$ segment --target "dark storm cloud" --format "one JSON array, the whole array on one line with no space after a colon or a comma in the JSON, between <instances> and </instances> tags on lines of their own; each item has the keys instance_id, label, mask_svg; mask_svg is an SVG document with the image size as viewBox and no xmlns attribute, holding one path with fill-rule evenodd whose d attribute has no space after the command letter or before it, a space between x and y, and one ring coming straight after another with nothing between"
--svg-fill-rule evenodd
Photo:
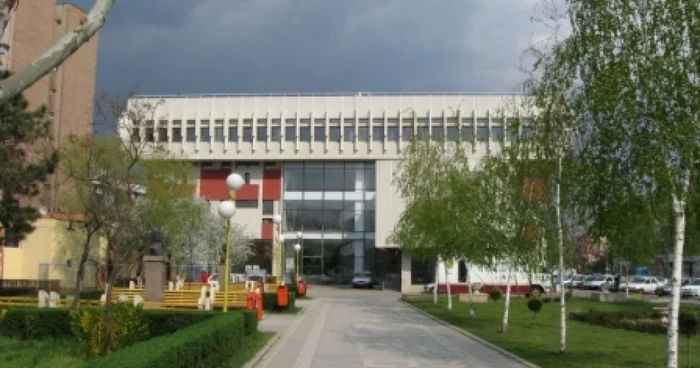
<instances>
[{"instance_id":1,"label":"dark storm cloud","mask_svg":"<svg viewBox=\"0 0 700 368\"><path fill-rule=\"evenodd\" d=\"M140 93L156 94L193 93L407 91L513 91L522 80L519 57L530 41L532 28L530 21L534 4L532 0L192 0L119 0L100 36L98 88L120 94L135 85ZM91 0L76 2L89 9Z\"/></svg>"}]
</instances>

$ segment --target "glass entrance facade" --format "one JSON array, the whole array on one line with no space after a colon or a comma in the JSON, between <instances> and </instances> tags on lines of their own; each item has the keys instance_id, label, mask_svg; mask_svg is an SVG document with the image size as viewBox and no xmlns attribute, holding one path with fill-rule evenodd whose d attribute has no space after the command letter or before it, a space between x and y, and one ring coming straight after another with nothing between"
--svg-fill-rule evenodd
<instances>
[{"instance_id":1,"label":"glass entrance facade","mask_svg":"<svg viewBox=\"0 0 700 368\"><path fill-rule=\"evenodd\" d=\"M358 272L369 271L376 275L377 259L375 245L375 207L376 171L374 162L355 161L351 162L328 161L326 162L289 162L284 164L283 175L284 188L283 195L283 230L287 239L285 249L285 269L288 274L296 265L294 244L299 243L302 247L300 254L300 271L304 278L312 282L340 283L347 282ZM301 232L303 236L297 240L297 232Z\"/></svg>"}]
</instances>

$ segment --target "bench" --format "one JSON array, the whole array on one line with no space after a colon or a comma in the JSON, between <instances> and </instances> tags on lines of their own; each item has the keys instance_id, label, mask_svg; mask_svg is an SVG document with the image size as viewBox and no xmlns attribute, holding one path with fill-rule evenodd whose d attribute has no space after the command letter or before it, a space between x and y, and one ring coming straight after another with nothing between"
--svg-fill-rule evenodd
<instances>
[{"instance_id":1,"label":"bench","mask_svg":"<svg viewBox=\"0 0 700 368\"><path fill-rule=\"evenodd\" d=\"M5 306L9 307L18 306L34 306L34 307L38 306L38 299L35 297L0 297L0 306ZM48 307L48 300L47 305Z\"/></svg>"}]
</instances>

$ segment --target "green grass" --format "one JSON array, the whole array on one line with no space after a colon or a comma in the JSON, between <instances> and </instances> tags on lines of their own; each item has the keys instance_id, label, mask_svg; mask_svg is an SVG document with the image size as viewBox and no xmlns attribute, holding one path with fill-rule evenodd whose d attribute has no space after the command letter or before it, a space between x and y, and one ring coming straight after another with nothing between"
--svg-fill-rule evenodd
<instances>
[{"instance_id":1,"label":"green grass","mask_svg":"<svg viewBox=\"0 0 700 368\"><path fill-rule=\"evenodd\" d=\"M298 296L297 295L296 300L311 300L315 299L311 296L307 294L308 295L302 296Z\"/></svg>"},{"instance_id":2,"label":"green grass","mask_svg":"<svg viewBox=\"0 0 700 368\"><path fill-rule=\"evenodd\" d=\"M50 340L26 341L11 339L0 335L0 365L4 368L24 368L28 367L37 368L69 368L74 367L83 361L80 353L78 344L73 339L61 340Z\"/></svg>"},{"instance_id":3,"label":"green grass","mask_svg":"<svg viewBox=\"0 0 700 368\"><path fill-rule=\"evenodd\" d=\"M576 321L567 320L567 353L562 355L558 353L559 329L559 302L545 303L540 313L533 319L533 313L528 310L525 299L514 299L511 305L509 330L508 334L500 333L503 311L503 301L475 305L477 320L469 320L468 304L455 301L453 311L446 310L446 299L442 298L437 306L430 300L410 300L409 303L443 320L474 334L531 362L545 368L657 367L664 367L666 335L655 335L638 332L614 329L591 325ZM573 299L567 303L567 311L579 310L585 311L591 308L598 310L645 310L652 311L654 306L643 302L630 302L623 304L604 303ZM698 360L691 366L700 368L700 338L694 337L691 341L691 352L696 356L691 360ZM680 336L679 367L686 367L687 345L685 336Z\"/></svg>"},{"instance_id":4,"label":"green grass","mask_svg":"<svg viewBox=\"0 0 700 368\"><path fill-rule=\"evenodd\" d=\"M236 354L225 367L232 368L238 368L242 367L260 351L274 335L274 333L261 332L257 332L243 339L243 344L240 353Z\"/></svg>"}]
</instances>

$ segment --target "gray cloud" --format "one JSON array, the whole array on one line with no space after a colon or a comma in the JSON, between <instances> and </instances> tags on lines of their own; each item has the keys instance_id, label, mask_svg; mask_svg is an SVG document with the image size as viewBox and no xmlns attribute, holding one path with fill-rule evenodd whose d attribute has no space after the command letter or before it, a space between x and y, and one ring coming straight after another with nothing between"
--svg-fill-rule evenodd
<instances>
[{"instance_id":1,"label":"gray cloud","mask_svg":"<svg viewBox=\"0 0 700 368\"><path fill-rule=\"evenodd\" d=\"M98 88L114 93L122 93L134 85L139 92L152 94L195 93L333 92L378 91L513 91L525 77L519 70L521 53L530 42L532 27L530 21L535 1L531 0L152 0L143 1L123 0L118 2L101 34L99 55ZM92 0L79 0L78 4L88 9Z\"/></svg>"}]
</instances>

